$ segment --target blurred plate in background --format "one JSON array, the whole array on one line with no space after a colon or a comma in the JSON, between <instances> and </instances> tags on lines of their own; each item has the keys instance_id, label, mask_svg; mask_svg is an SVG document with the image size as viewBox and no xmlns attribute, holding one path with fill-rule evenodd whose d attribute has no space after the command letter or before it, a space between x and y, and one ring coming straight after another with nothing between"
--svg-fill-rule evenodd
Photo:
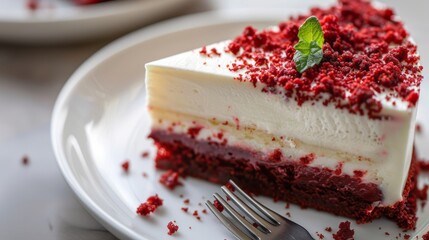
<instances>
[{"instance_id":1,"label":"blurred plate in background","mask_svg":"<svg viewBox=\"0 0 429 240\"><path fill-rule=\"evenodd\" d=\"M166 17L177 12L193 0L113 0L101 3L89 5L77 5L71 0L38 0L39 5L36 9L32 10L28 7L29 0L0 0L0 41L4 41L16 43L34 44L49 43L67 43L111 36L127 32L140 26Z\"/></svg>"}]
</instances>

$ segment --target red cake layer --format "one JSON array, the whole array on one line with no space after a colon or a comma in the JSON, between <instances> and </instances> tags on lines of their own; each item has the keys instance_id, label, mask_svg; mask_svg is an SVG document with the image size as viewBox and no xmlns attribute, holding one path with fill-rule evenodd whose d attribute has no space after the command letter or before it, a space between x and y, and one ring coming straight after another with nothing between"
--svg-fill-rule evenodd
<instances>
[{"instance_id":1,"label":"red cake layer","mask_svg":"<svg viewBox=\"0 0 429 240\"><path fill-rule=\"evenodd\" d=\"M356 219L358 223L367 223L384 215L396 222L402 229L414 229L416 221L416 186L418 167L414 156L413 158L407 182L403 194L405 201L396 203L394 207L373 207L373 204L383 199L382 192L375 183L363 183L358 174L353 176L343 175L339 172L324 168L323 169L309 166L302 162L288 161L282 156L275 156L274 162L272 154L268 157L261 153L247 149L230 146L213 142L199 141L185 134L177 134L159 130L151 132L150 137L154 140L158 150L156 158L156 167L162 169L172 169L182 174L200 178L216 183L225 184L230 178L251 193L269 196L277 200L282 200L297 204L304 208L309 207L339 215Z\"/></svg>"}]
</instances>

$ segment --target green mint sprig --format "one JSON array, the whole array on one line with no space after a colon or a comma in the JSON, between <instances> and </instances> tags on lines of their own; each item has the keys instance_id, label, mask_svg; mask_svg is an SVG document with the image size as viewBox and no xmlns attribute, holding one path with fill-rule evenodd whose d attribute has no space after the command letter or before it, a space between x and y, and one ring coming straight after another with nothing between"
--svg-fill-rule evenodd
<instances>
[{"instance_id":1,"label":"green mint sprig","mask_svg":"<svg viewBox=\"0 0 429 240\"><path fill-rule=\"evenodd\" d=\"M320 63L323 57L323 49L324 37L322 29L319 20L314 16L312 16L307 19L299 29L298 35L299 41L294 47L296 50L293 59L296 64L297 70L301 73L315 65Z\"/></svg>"}]
</instances>

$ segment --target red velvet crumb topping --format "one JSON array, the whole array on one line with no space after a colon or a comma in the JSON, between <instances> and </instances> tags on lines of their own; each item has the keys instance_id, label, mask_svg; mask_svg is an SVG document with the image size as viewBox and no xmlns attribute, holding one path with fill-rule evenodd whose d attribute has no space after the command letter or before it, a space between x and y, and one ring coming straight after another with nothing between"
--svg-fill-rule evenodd
<instances>
[{"instance_id":1,"label":"red velvet crumb topping","mask_svg":"<svg viewBox=\"0 0 429 240\"><path fill-rule=\"evenodd\" d=\"M421 159L418 161L419 167L419 168L421 171L428 172L429 170L429 161L427 160Z\"/></svg>"},{"instance_id":2,"label":"red velvet crumb topping","mask_svg":"<svg viewBox=\"0 0 429 240\"><path fill-rule=\"evenodd\" d=\"M29 163L29 157L25 155L21 158L21 161L22 165L27 166Z\"/></svg>"},{"instance_id":3,"label":"red velvet crumb topping","mask_svg":"<svg viewBox=\"0 0 429 240\"><path fill-rule=\"evenodd\" d=\"M202 127L192 127L188 129L188 134L192 137L190 138L195 138L199 133L201 131Z\"/></svg>"},{"instance_id":4,"label":"red velvet crumb topping","mask_svg":"<svg viewBox=\"0 0 429 240\"><path fill-rule=\"evenodd\" d=\"M422 127L420 123L417 123L415 129L416 133L418 134L422 133Z\"/></svg>"},{"instance_id":5,"label":"red velvet crumb topping","mask_svg":"<svg viewBox=\"0 0 429 240\"><path fill-rule=\"evenodd\" d=\"M338 229L337 233L333 234L333 238L336 240L347 240L354 239L354 230L350 229L350 227L351 223L348 221L344 221L346 222L341 222L339 225L339 231Z\"/></svg>"},{"instance_id":6,"label":"red velvet crumb topping","mask_svg":"<svg viewBox=\"0 0 429 240\"><path fill-rule=\"evenodd\" d=\"M315 155L313 154L309 154L307 155L306 155L300 158L301 163L304 163L302 164L307 165L313 162L315 158Z\"/></svg>"},{"instance_id":7,"label":"red velvet crumb topping","mask_svg":"<svg viewBox=\"0 0 429 240\"><path fill-rule=\"evenodd\" d=\"M354 170L353 172L355 177L360 178L362 178L367 172L368 171L360 170Z\"/></svg>"},{"instance_id":8,"label":"red velvet crumb topping","mask_svg":"<svg viewBox=\"0 0 429 240\"><path fill-rule=\"evenodd\" d=\"M199 215L197 210L195 210L192 215L194 216L199 220L201 220L201 217Z\"/></svg>"},{"instance_id":9,"label":"red velvet crumb topping","mask_svg":"<svg viewBox=\"0 0 429 240\"><path fill-rule=\"evenodd\" d=\"M147 203L154 205L157 207L162 206L163 204L163 199L159 198L159 197L156 193L156 195L151 196L147 199Z\"/></svg>"},{"instance_id":10,"label":"red velvet crumb topping","mask_svg":"<svg viewBox=\"0 0 429 240\"><path fill-rule=\"evenodd\" d=\"M210 57L214 55L215 56L221 56L221 55L216 48L212 48L208 51L206 47L204 47L206 46L202 47L199 53L204 56Z\"/></svg>"},{"instance_id":11,"label":"red velvet crumb topping","mask_svg":"<svg viewBox=\"0 0 429 240\"><path fill-rule=\"evenodd\" d=\"M309 101L314 103L319 101L325 105L332 105L340 109L346 109L351 113L360 115L367 114L373 118L381 118L380 113L382 109L381 99L375 97L379 93L386 93L386 101L396 105L395 98L408 102L409 107L414 107L419 97L419 87L422 80L421 72L422 68L418 63L420 58L417 53L417 48L408 38L409 34L390 8L376 8L367 0L339 0L337 5L326 9L318 8L312 8L309 14L291 18L287 21L280 23L277 29L270 29L259 31L252 27L246 27L241 35L232 40L225 51L237 56L232 63L227 65L230 71L238 73L237 80L253 83L256 88L257 83L263 84L263 92L283 95L287 98L293 99L300 105ZM309 16L317 16L323 29L325 41L323 48L324 55L321 63L302 73L297 72L293 58L295 51L294 46L298 41L297 35L299 27ZM207 54L207 50L204 48L200 51Z\"/></svg>"},{"instance_id":12,"label":"red velvet crumb topping","mask_svg":"<svg viewBox=\"0 0 429 240\"><path fill-rule=\"evenodd\" d=\"M269 154L267 158L268 162L277 163L281 161L283 156L283 155L280 149L275 149L274 151Z\"/></svg>"},{"instance_id":13,"label":"red velvet crumb topping","mask_svg":"<svg viewBox=\"0 0 429 240\"><path fill-rule=\"evenodd\" d=\"M121 164L121 168L122 168L124 172L128 172L129 171L130 163L128 160L126 160Z\"/></svg>"},{"instance_id":14,"label":"red velvet crumb topping","mask_svg":"<svg viewBox=\"0 0 429 240\"><path fill-rule=\"evenodd\" d=\"M214 200L213 204L216 209L220 211L218 212L222 212L224 209L223 205L217 200Z\"/></svg>"},{"instance_id":15,"label":"red velvet crumb topping","mask_svg":"<svg viewBox=\"0 0 429 240\"><path fill-rule=\"evenodd\" d=\"M146 202L140 204L136 211L137 214L139 215L146 216L153 212L160 206L162 206L163 202L164 201L160 198L159 198L157 194L156 195L150 196L146 201Z\"/></svg>"},{"instance_id":16,"label":"red velvet crumb topping","mask_svg":"<svg viewBox=\"0 0 429 240\"><path fill-rule=\"evenodd\" d=\"M176 232L178 231L179 227L178 225L177 225L171 221L167 224L168 231L168 235L172 235Z\"/></svg>"},{"instance_id":17,"label":"red velvet crumb topping","mask_svg":"<svg viewBox=\"0 0 429 240\"><path fill-rule=\"evenodd\" d=\"M171 170L169 170L160 176L159 182L171 190L173 190L178 186L179 186L183 184L179 181L179 173Z\"/></svg>"},{"instance_id":18,"label":"red velvet crumb topping","mask_svg":"<svg viewBox=\"0 0 429 240\"><path fill-rule=\"evenodd\" d=\"M428 232L422 236L422 239L425 240L429 240L429 232Z\"/></svg>"},{"instance_id":19,"label":"red velvet crumb topping","mask_svg":"<svg viewBox=\"0 0 429 240\"><path fill-rule=\"evenodd\" d=\"M142 203L141 203L137 209L136 212L138 215L146 216L155 211L156 210L156 206L148 203L146 202Z\"/></svg>"},{"instance_id":20,"label":"red velvet crumb topping","mask_svg":"<svg viewBox=\"0 0 429 240\"><path fill-rule=\"evenodd\" d=\"M235 192L235 188L232 184L228 182L228 183L225 184L225 187L229 189L231 192Z\"/></svg>"},{"instance_id":21,"label":"red velvet crumb topping","mask_svg":"<svg viewBox=\"0 0 429 240\"><path fill-rule=\"evenodd\" d=\"M330 232L332 232L332 228L331 227L327 227L326 226L325 231Z\"/></svg>"},{"instance_id":22,"label":"red velvet crumb topping","mask_svg":"<svg viewBox=\"0 0 429 240\"><path fill-rule=\"evenodd\" d=\"M150 154L149 151L145 151L141 154L142 158L148 158Z\"/></svg>"}]
</instances>

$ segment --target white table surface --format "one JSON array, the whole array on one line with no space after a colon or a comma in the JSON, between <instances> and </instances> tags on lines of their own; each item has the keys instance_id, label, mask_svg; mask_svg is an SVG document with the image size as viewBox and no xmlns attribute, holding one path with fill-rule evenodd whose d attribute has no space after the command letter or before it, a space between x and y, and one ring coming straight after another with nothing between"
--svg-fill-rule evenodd
<instances>
[{"instance_id":1,"label":"white table surface","mask_svg":"<svg viewBox=\"0 0 429 240\"><path fill-rule=\"evenodd\" d=\"M22 46L0 43L0 168L2 172L0 176L0 239L116 239L92 218L81 205L64 180L57 166L51 147L49 126L51 113L56 97L66 80L82 62L112 39L95 42L64 46L45 47L35 46ZM429 36L428 17L429 0L385 0L389 5L393 6L405 22L418 45L422 58L422 65L426 67L424 74L428 77L429 63ZM200 0L186 13L227 8L240 8L243 3L249 8L270 7L280 7L285 5L286 0ZM28 154L30 162L26 167L21 164L21 157ZM300 5L304 1L290 0L293 4ZM423 87L429 87L429 82L424 82ZM420 107L427 107L427 103L421 103Z\"/></svg>"}]
</instances>

